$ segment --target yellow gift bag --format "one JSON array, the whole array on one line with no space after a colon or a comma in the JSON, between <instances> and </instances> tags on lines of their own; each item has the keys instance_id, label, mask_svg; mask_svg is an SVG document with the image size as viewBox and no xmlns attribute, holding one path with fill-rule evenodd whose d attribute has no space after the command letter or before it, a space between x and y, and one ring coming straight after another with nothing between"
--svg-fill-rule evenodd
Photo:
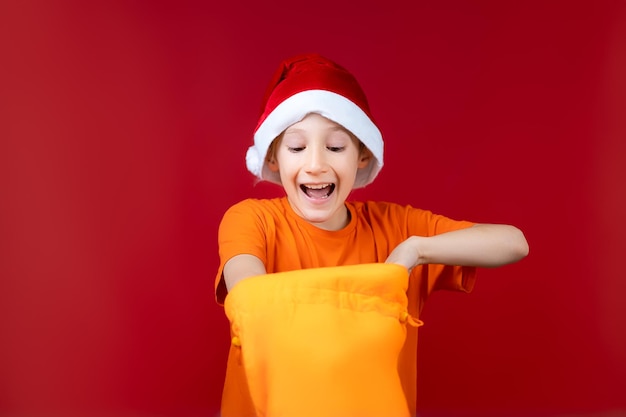
<instances>
[{"instance_id":1,"label":"yellow gift bag","mask_svg":"<svg viewBox=\"0 0 626 417\"><path fill-rule=\"evenodd\" d=\"M236 285L227 296L224 305L226 314L231 323L232 345L230 354L238 354L256 416L279 417L383 417L407 417L410 413L398 373L398 357L406 337L406 325L420 326L421 322L412 318L407 311L408 274L406 268L393 264L363 264L357 265L309 269L269 274L247 278ZM237 404L223 404L223 409L237 410Z\"/></svg>"}]
</instances>

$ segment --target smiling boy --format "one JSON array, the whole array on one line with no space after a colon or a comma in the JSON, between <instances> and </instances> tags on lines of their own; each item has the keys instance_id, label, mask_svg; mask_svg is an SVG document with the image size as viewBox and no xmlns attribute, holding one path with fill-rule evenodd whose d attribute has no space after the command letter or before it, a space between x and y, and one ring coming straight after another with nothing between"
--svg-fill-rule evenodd
<instances>
[{"instance_id":1,"label":"smiling boy","mask_svg":"<svg viewBox=\"0 0 626 417\"><path fill-rule=\"evenodd\" d=\"M371 114L365 95L352 74L332 61L315 54L298 55L284 61L274 75L263 101L264 105L254 139L246 157L248 169L259 178L281 185L286 197L262 200L247 199L231 207L223 217L219 231L220 266L216 278L216 298L221 305L227 295L243 278L313 268L374 263L391 263L403 266L410 274L407 294L409 315L417 317L432 290L443 289L470 292L474 285L476 267L494 267L518 261L528 254L528 245L521 230L509 225L483 224L454 220L422 209L385 202L360 202L347 200L352 190L370 184L383 166L383 143L382 136ZM222 415L256 415L247 391L246 376L239 357L231 350L224 389ZM415 413L417 330L410 328L399 359L398 370L410 412Z\"/></svg>"}]
</instances>

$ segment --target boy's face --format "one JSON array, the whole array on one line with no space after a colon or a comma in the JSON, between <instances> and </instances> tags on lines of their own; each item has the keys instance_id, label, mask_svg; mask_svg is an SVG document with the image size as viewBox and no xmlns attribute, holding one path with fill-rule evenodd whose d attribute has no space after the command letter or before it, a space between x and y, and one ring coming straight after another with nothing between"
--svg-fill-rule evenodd
<instances>
[{"instance_id":1,"label":"boy's face","mask_svg":"<svg viewBox=\"0 0 626 417\"><path fill-rule=\"evenodd\" d=\"M358 169L366 167L372 157L366 147L361 150L358 141L341 126L317 114L309 114L305 118L286 129L276 146L274 156L269 159L270 170L278 171L289 202L293 210L302 218L320 228L328 230L339 230L348 224L348 212L344 204L353 187Z\"/></svg>"}]
</instances>

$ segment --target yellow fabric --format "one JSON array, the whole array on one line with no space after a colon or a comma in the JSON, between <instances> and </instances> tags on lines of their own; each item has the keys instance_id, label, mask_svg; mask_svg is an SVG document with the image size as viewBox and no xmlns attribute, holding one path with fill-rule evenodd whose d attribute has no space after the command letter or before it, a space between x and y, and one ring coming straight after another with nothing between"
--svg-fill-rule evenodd
<instances>
[{"instance_id":1,"label":"yellow fabric","mask_svg":"<svg viewBox=\"0 0 626 417\"><path fill-rule=\"evenodd\" d=\"M225 300L225 312L231 323L233 353L238 357L237 363L242 366L253 407L257 416L278 417L373 416L406 417L410 413L398 372L398 358L405 341L407 323L416 326L422 324L407 313L408 274L404 267L387 264L360 265L320 268L270 274L248 278L236 285ZM231 400L226 396L223 401L224 412L229 415L242 416L249 412L248 404L241 404L236 396Z\"/></svg>"}]
</instances>

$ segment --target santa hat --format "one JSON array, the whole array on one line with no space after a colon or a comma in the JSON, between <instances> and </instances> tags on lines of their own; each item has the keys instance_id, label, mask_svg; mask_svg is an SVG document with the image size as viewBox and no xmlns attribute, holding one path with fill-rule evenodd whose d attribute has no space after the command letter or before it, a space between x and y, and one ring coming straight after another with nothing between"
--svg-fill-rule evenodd
<instances>
[{"instance_id":1,"label":"santa hat","mask_svg":"<svg viewBox=\"0 0 626 417\"><path fill-rule=\"evenodd\" d=\"M354 76L341 66L317 54L305 54L293 57L283 61L273 77L265 93L260 118L254 133L254 145L248 149L246 157L247 168L258 178L280 184L279 174L270 170L266 159L269 146L285 129L301 120L309 113L317 113L343 126L359 139L372 153L373 159L365 168L359 169L354 187L359 188L371 183L383 166L383 141L382 136L372 117L366 97Z\"/></svg>"}]
</instances>

